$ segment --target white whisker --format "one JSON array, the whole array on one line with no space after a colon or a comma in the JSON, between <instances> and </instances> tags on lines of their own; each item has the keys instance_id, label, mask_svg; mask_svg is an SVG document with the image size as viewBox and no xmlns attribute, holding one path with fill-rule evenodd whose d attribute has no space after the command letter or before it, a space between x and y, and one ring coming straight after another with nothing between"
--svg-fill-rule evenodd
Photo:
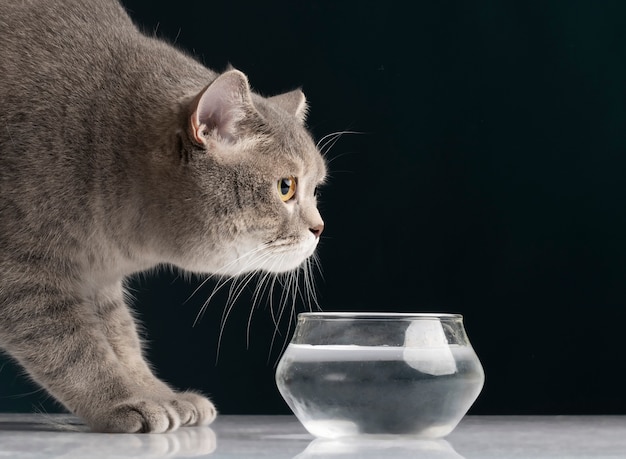
<instances>
[{"instance_id":1,"label":"white whisker","mask_svg":"<svg viewBox=\"0 0 626 459\"><path fill-rule=\"evenodd\" d=\"M340 135L340 131L336 131L338 132L334 132L327 134L320 138L316 144L316 149L321 150L321 146L324 141L329 138L335 136Z\"/></svg>"},{"instance_id":2,"label":"white whisker","mask_svg":"<svg viewBox=\"0 0 626 459\"><path fill-rule=\"evenodd\" d=\"M261 262L265 258L272 256L267 253L261 253L262 250L267 248L267 244L264 244L246 253L224 266L222 269L232 266L235 263L239 262L246 257L253 257L251 261L247 265L243 267L235 274L224 278L220 278L212 293L204 303L197 315L194 321L193 326L202 318L209 304L215 295L225 285L230 281L234 282L237 277L244 273L248 267L252 267Z\"/></svg>"},{"instance_id":3,"label":"white whisker","mask_svg":"<svg viewBox=\"0 0 626 459\"><path fill-rule=\"evenodd\" d=\"M269 363L277 336L278 335L283 335L280 331L280 326L288 298L289 294L289 289L290 287L287 279L291 272L288 272L281 275L281 276L277 276L279 282L283 287L281 290L281 294L278 307L278 316L276 317L274 312L272 315L273 321L275 326L273 331L272 338L268 355L268 363ZM281 279L282 275L285 275L285 280Z\"/></svg>"},{"instance_id":4,"label":"white whisker","mask_svg":"<svg viewBox=\"0 0 626 459\"><path fill-rule=\"evenodd\" d=\"M233 282L229 291L229 295L222 316L219 337L218 335L218 340L216 354L216 365L218 361L221 345L226 323L235 305L237 300L245 288L255 276L255 271L247 274L241 279L241 283L237 285Z\"/></svg>"},{"instance_id":5,"label":"white whisker","mask_svg":"<svg viewBox=\"0 0 626 459\"><path fill-rule=\"evenodd\" d=\"M252 301L251 308L247 323L246 330L246 349L249 349L250 343L250 336L251 324L254 311L257 306L261 301L267 290L269 283L269 279L273 274L270 272L266 272L260 279L257 284L254 291Z\"/></svg>"},{"instance_id":6,"label":"white whisker","mask_svg":"<svg viewBox=\"0 0 626 459\"><path fill-rule=\"evenodd\" d=\"M199 322L218 293L228 284L228 292L219 323L215 362L217 366L226 332L226 327L237 303L247 288L256 278L256 285L250 289L250 308L246 323L246 348L250 349L251 341L252 322L256 308L264 301L269 306L271 321L274 327L268 354L268 364L280 347L279 356L283 353L288 343L297 318L298 304L302 304L304 310L313 311L315 307L321 310L316 294L314 268L319 268L319 258L315 253L303 262L298 268L287 272L280 272L280 267L284 265L289 254L272 252L270 243L259 246L242 254L235 259L225 264L220 270L203 281L192 293L187 301L197 294L209 280L218 277L213 290L201 307L196 316L193 326ZM233 272L227 276L218 274L221 272ZM335 137L327 137L328 142L334 141ZM280 290L278 297L276 288ZM287 320L287 327L283 326Z\"/></svg>"},{"instance_id":7,"label":"white whisker","mask_svg":"<svg viewBox=\"0 0 626 459\"><path fill-rule=\"evenodd\" d=\"M309 312L313 312L313 303L318 310L321 309L317 298L315 284L315 280L312 271L312 262L310 258L306 260L304 275L305 294Z\"/></svg>"},{"instance_id":8,"label":"white whisker","mask_svg":"<svg viewBox=\"0 0 626 459\"><path fill-rule=\"evenodd\" d=\"M196 317L192 326L195 327L199 321L204 315L209 304L213 298L221 289L221 288L234 278L230 277L224 278L219 280L217 284L208 298L203 304L196 316Z\"/></svg>"},{"instance_id":9,"label":"white whisker","mask_svg":"<svg viewBox=\"0 0 626 459\"><path fill-rule=\"evenodd\" d=\"M270 308L271 316L273 323L275 327L278 327L278 324L277 319L275 315L275 311L273 306L274 304L274 298L275 284L278 282L280 285L280 274L276 274L273 278L272 280L272 284L270 290Z\"/></svg>"},{"instance_id":10,"label":"white whisker","mask_svg":"<svg viewBox=\"0 0 626 459\"><path fill-rule=\"evenodd\" d=\"M288 326L279 355L279 356L283 354L288 344L292 326L295 324L296 316L296 309L297 293L299 290L298 283L298 279L299 269L290 273L291 285L293 286L292 299L288 322ZM274 368L278 363L279 358L275 360Z\"/></svg>"},{"instance_id":11,"label":"white whisker","mask_svg":"<svg viewBox=\"0 0 626 459\"><path fill-rule=\"evenodd\" d=\"M331 133L324 136L317 142L316 146L317 148L323 156L326 156L330 150L339 139L345 134L364 134L363 132L355 131L344 130Z\"/></svg>"},{"instance_id":12,"label":"white whisker","mask_svg":"<svg viewBox=\"0 0 626 459\"><path fill-rule=\"evenodd\" d=\"M235 259L221 267L217 272L224 272L234 265L240 262L245 258L254 255L263 250L267 248L268 244L261 244L261 245L241 255ZM211 274L204 279L201 283L190 295L185 301L184 303L187 303L208 281L220 275L221 274ZM239 270L241 271L235 275L239 275L243 270Z\"/></svg>"}]
</instances>

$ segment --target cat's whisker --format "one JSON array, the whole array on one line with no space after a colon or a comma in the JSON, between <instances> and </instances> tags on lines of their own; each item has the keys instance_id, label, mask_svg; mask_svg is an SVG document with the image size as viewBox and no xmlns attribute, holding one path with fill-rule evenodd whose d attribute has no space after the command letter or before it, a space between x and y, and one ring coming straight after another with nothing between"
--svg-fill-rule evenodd
<instances>
[{"instance_id":1,"label":"cat's whisker","mask_svg":"<svg viewBox=\"0 0 626 459\"><path fill-rule=\"evenodd\" d=\"M307 296L307 284L308 280L307 275L307 268L308 260L305 260L298 269L297 280L297 284L296 288L298 296L305 308L310 304L310 300Z\"/></svg>"},{"instance_id":2,"label":"cat's whisker","mask_svg":"<svg viewBox=\"0 0 626 459\"><path fill-rule=\"evenodd\" d=\"M44 388L40 388L32 391L16 394L0 396L0 399L16 399L28 397L39 393L45 393L45 389Z\"/></svg>"},{"instance_id":3,"label":"cat's whisker","mask_svg":"<svg viewBox=\"0 0 626 459\"><path fill-rule=\"evenodd\" d=\"M271 287L270 285L269 294L269 299L270 313L272 321L275 327L279 327L277 322L273 305L274 297L274 293L275 285L279 277L278 274L274 274L272 278Z\"/></svg>"},{"instance_id":4,"label":"cat's whisker","mask_svg":"<svg viewBox=\"0 0 626 459\"><path fill-rule=\"evenodd\" d=\"M343 135L348 134L364 134L364 132L345 130L331 133L324 136L318 141L316 146L322 155L326 156L335 144Z\"/></svg>"},{"instance_id":5,"label":"cat's whisker","mask_svg":"<svg viewBox=\"0 0 626 459\"><path fill-rule=\"evenodd\" d=\"M197 314L192 326L194 328L199 321L204 315L208 306L213 298L222 288L226 284L234 278L230 277L219 279L210 296L205 301Z\"/></svg>"},{"instance_id":6,"label":"cat's whisker","mask_svg":"<svg viewBox=\"0 0 626 459\"><path fill-rule=\"evenodd\" d=\"M296 316L296 307L297 297L299 290L299 281L298 283L300 268L290 272L290 289L292 289L291 295L292 299L288 322L288 327L284 337L283 343L280 351L278 355L282 355L287 347L289 342L292 325L295 324ZM277 357L274 367L277 365L279 359Z\"/></svg>"},{"instance_id":7,"label":"cat's whisker","mask_svg":"<svg viewBox=\"0 0 626 459\"><path fill-rule=\"evenodd\" d=\"M312 261L310 257L306 262L304 270L304 275L305 295L308 306L309 311L313 313L313 304L315 304L318 310L320 309L319 305L315 291L315 281L314 276L312 270Z\"/></svg>"},{"instance_id":8,"label":"cat's whisker","mask_svg":"<svg viewBox=\"0 0 626 459\"><path fill-rule=\"evenodd\" d=\"M306 301L307 308L308 312L314 312L314 305L318 305L317 299L314 292L315 288L315 282L312 271L310 259L307 259L306 264L303 268L303 301Z\"/></svg>"},{"instance_id":9,"label":"cat's whisker","mask_svg":"<svg viewBox=\"0 0 626 459\"><path fill-rule=\"evenodd\" d=\"M253 299L253 304L258 305L262 300L269 285L269 280L274 274L270 272L265 272L263 276L257 286Z\"/></svg>"},{"instance_id":10,"label":"cat's whisker","mask_svg":"<svg viewBox=\"0 0 626 459\"><path fill-rule=\"evenodd\" d=\"M323 282L324 280L324 276L322 267L320 259L318 254L314 253L310 258L310 259L315 266L322 280Z\"/></svg>"},{"instance_id":11,"label":"cat's whisker","mask_svg":"<svg viewBox=\"0 0 626 459\"><path fill-rule=\"evenodd\" d=\"M338 135L338 132L333 132L328 134L327 134L320 138L316 144L316 148L321 151L321 147L320 147L323 142L330 137Z\"/></svg>"},{"instance_id":12,"label":"cat's whisker","mask_svg":"<svg viewBox=\"0 0 626 459\"><path fill-rule=\"evenodd\" d=\"M231 277L232 281L220 323L220 330L218 340L216 356L216 364L219 359L219 355L224 331L229 317L238 299L254 277L258 276L258 271L253 269L253 270L245 274L241 277L239 272L236 276ZM251 267L262 264L262 262L272 257L271 253L263 252L265 253L256 253L254 258L250 263ZM248 321L247 336L247 341L249 344L249 327L254 309L254 301Z\"/></svg>"},{"instance_id":13,"label":"cat's whisker","mask_svg":"<svg viewBox=\"0 0 626 459\"><path fill-rule=\"evenodd\" d=\"M249 349L250 343L251 324L255 310L259 300L259 295L263 285L265 284L265 280L267 279L268 273L263 273L257 282L252 295L252 299L250 307L250 310L246 324L246 349Z\"/></svg>"},{"instance_id":14,"label":"cat's whisker","mask_svg":"<svg viewBox=\"0 0 626 459\"><path fill-rule=\"evenodd\" d=\"M354 152L345 152L334 156L331 158L327 160L327 165L329 165L336 160L343 157L353 153ZM338 173L336 172L345 173L351 173L354 171L346 170L331 170L333 171L329 171L329 175L332 173Z\"/></svg>"},{"instance_id":15,"label":"cat's whisker","mask_svg":"<svg viewBox=\"0 0 626 459\"><path fill-rule=\"evenodd\" d=\"M270 272L265 272L260 279L255 288L253 295L251 308L250 313L248 319L246 330L246 348L249 349L250 343L250 338L251 324L254 311L256 307L260 304L269 284L269 279L274 275Z\"/></svg>"},{"instance_id":16,"label":"cat's whisker","mask_svg":"<svg viewBox=\"0 0 626 459\"><path fill-rule=\"evenodd\" d=\"M224 265L219 269L217 273L207 276L201 283L190 295L183 304L185 304L192 299L194 295L208 282L216 277L222 276L218 273L221 272L224 272L234 265L243 261L247 257L257 254L261 251L267 249L268 244L264 243L259 246L254 248L247 252L241 255L235 259ZM244 269L241 269L236 275L242 274L243 270Z\"/></svg>"},{"instance_id":17,"label":"cat's whisker","mask_svg":"<svg viewBox=\"0 0 626 459\"><path fill-rule=\"evenodd\" d=\"M316 147L319 151L323 151L326 145L331 142L335 139L345 134L362 134L362 132L356 131L345 130L341 131L336 131L325 135L317 142Z\"/></svg>"},{"instance_id":18,"label":"cat's whisker","mask_svg":"<svg viewBox=\"0 0 626 459\"><path fill-rule=\"evenodd\" d=\"M298 297L302 298L303 302L305 299L302 290L300 287L300 273L304 271L305 265L299 267L292 272L291 281L293 293L292 309L294 309Z\"/></svg>"},{"instance_id":19,"label":"cat's whisker","mask_svg":"<svg viewBox=\"0 0 626 459\"><path fill-rule=\"evenodd\" d=\"M290 297L292 286L291 279L292 275L293 275L291 271L286 273L284 279L285 287L281 296L280 306L278 318L278 322L281 322ZM282 334L279 329L279 334L282 335Z\"/></svg>"},{"instance_id":20,"label":"cat's whisker","mask_svg":"<svg viewBox=\"0 0 626 459\"><path fill-rule=\"evenodd\" d=\"M271 258L273 254L266 252L261 252L261 250L266 248L266 244L258 250L254 250L249 252L243 256L250 256L254 255L254 258L248 261L247 265L241 268L238 272L228 278L233 280L233 284L229 291L229 296L227 301L230 301L237 279L244 275L244 278L248 278L249 274L255 274L258 269L257 267L263 264L264 261ZM242 256L240 259L244 257Z\"/></svg>"},{"instance_id":21,"label":"cat's whisker","mask_svg":"<svg viewBox=\"0 0 626 459\"><path fill-rule=\"evenodd\" d=\"M324 152L328 144L332 142L337 138L341 136L341 132L337 132L330 134L331 135L324 136L320 142L318 142L317 147L320 152L323 156L325 154Z\"/></svg>"},{"instance_id":22,"label":"cat's whisker","mask_svg":"<svg viewBox=\"0 0 626 459\"><path fill-rule=\"evenodd\" d=\"M207 276L199 285L189 296L182 304L185 305L209 282L214 276L212 274L211 276ZM195 321L194 324L195 326Z\"/></svg>"},{"instance_id":23,"label":"cat's whisker","mask_svg":"<svg viewBox=\"0 0 626 459\"><path fill-rule=\"evenodd\" d=\"M289 313L290 319L293 315L298 297L300 293L299 282L299 278L300 268L290 271L288 279L289 284L288 293L289 295L286 299L285 309L286 309L289 301L289 296L291 299L291 305ZM288 339L289 338L290 325L284 338Z\"/></svg>"},{"instance_id":24,"label":"cat's whisker","mask_svg":"<svg viewBox=\"0 0 626 459\"><path fill-rule=\"evenodd\" d=\"M287 281L290 272L277 275L277 278L283 287L281 290L281 294L278 306L278 314L276 318L274 311L272 314L272 317L275 325L271 340L270 347L268 354L268 364L271 357L272 353L275 343L277 336L282 334L280 331L280 325L288 299L289 291L289 284ZM285 279L281 279L284 275Z\"/></svg>"},{"instance_id":25,"label":"cat's whisker","mask_svg":"<svg viewBox=\"0 0 626 459\"><path fill-rule=\"evenodd\" d=\"M321 153L325 156L327 156L330 151L336 143L342 136L343 134L333 137L331 141L330 139L324 146L324 151Z\"/></svg>"},{"instance_id":26,"label":"cat's whisker","mask_svg":"<svg viewBox=\"0 0 626 459\"><path fill-rule=\"evenodd\" d=\"M268 247L264 246L252 250L240 256L236 261L229 263L231 265L245 259L247 269L253 269L245 274L241 270L234 275L220 279L199 313L194 324L201 318L209 304L217 293L229 284L228 294L221 318L217 347L216 363L218 362L227 323L238 300L248 285L257 277L258 281L252 292L251 307L247 320L246 329L246 345L249 349L252 323L254 312L267 293L267 299L270 309L270 316L274 327L268 357L268 364L280 337L284 338L281 348L280 353L284 352L297 315L296 305L300 300L311 312L314 308L321 309L316 295L314 270L314 266L319 268L319 259L316 253L303 262L301 266L294 270L283 273L275 273L278 267L283 264L287 255L276 256L269 251L263 250ZM270 261L269 269L264 273L254 269ZM280 287L280 296L276 302L274 296L277 281ZM287 330L283 330L284 319L288 319Z\"/></svg>"},{"instance_id":27,"label":"cat's whisker","mask_svg":"<svg viewBox=\"0 0 626 459\"><path fill-rule=\"evenodd\" d=\"M205 302L196 316L193 325L194 327L203 316L209 304L213 298L222 288L225 285L230 281L234 281L237 277L244 273L245 267L239 270L238 272L233 275L225 277L219 279L210 296ZM253 260L249 262L249 266L253 266L271 255L269 254L260 252L267 248L267 244L264 244L242 255L232 262L229 263L221 269L225 269L240 261L246 257L254 256ZM188 300L204 285L212 278L217 276L213 275L204 280L201 284L191 295Z\"/></svg>"},{"instance_id":28,"label":"cat's whisker","mask_svg":"<svg viewBox=\"0 0 626 459\"><path fill-rule=\"evenodd\" d=\"M240 284L236 286L236 280L232 283L224 311L222 315L221 323L216 352L216 364L218 363L220 350L226 323L239 297L245 288L255 276L257 272L250 272L243 277Z\"/></svg>"}]
</instances>

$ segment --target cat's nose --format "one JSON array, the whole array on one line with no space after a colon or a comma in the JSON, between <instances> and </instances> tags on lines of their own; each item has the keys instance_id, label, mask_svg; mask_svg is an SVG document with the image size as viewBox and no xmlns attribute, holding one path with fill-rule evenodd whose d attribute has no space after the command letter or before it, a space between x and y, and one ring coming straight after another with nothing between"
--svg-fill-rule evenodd
<instances>
[{"instance_id":1,"label":"cat's nose","mask_svg":"<svg viewBox=\"0 0 626 459\"><path fill-rule=\"evenodd\" d=\"M324 224L322 223L319 224L311 228L310 229L310 230L316 238L319 238L324 228Z\"/></svg>"}]
</instances>

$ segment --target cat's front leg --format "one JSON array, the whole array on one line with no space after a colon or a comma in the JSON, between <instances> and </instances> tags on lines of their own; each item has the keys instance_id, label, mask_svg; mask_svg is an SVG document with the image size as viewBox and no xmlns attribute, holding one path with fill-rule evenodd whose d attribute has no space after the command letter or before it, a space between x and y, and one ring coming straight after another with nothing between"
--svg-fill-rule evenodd
<instances>
[{"instance_id":1,"label":"cat's front leg","mask_svg":"<svg viewBox=\"0 0 626 459\"><path fill-rule=\"evenodd\" d=\"M120 283L99 293L94 302L95 308L105 335L114 352L132 379L142 386L147 393L170 401L177 410L183 426L188 425L205 425L210 423L215 419L216 413L215 407L207 398L193 392L175 392L166 384L155 376L144 357L142 350L142 344L137 331L137 325L124 300L124 295L122 284Z\"/></svg>"},{"instance_id":2,"label":"cat's front leg","mask_svg":"<svg viewBox=\"0 0 626 459\"><path fill-rule=\"evenodd\" d=\"M181 425L181 406L186 405L188 410L191 403L184 398L151 393L120 360L104 331L101 320L94 311L94 305L81 298L57 289L51 285L39 286L30 284L19 288L13 286L9 301L0 310L0 342L3 348L19 362L33 378L69 409L82 418L96 431L115 432L164 432L174 430Z\"/></svg>"},{"instance_id":3,"label":"cat's front leg","mask_svg":"<svg viewBox=\"0 0 626 459\"><path fill-rule=\"evenodd\" d=\"M120 285L97 294L93 299L95 310L103 332L114 353L125 368L126 372L136 383L144 388L147 393L169 396L174 392L169 386L155 376L144 356L142 350L142 344L137 330L137 326L134 318L124 303L122 286Z\"/></svg>"}]
</instances>

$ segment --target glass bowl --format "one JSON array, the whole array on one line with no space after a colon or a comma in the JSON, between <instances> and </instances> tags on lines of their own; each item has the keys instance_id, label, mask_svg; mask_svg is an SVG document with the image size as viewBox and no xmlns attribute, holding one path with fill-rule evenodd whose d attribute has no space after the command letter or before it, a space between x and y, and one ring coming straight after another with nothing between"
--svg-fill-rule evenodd
<instances>
[{"instance_id":1,"label":"glass bowl","mask_svg":"<svg viewBox=\"0 0 626 459\"><path fill-rule=\"evenodd\" d=\"M449 434L467 412L482 390L484 379L483 368L467 337L460 314L360 313L299 313L294 335L277 367L276 380L279 391L298 419L311 434L325 439L365 435L407 435L423 438L438 438Z\"/></svg>"}]
</instances>

